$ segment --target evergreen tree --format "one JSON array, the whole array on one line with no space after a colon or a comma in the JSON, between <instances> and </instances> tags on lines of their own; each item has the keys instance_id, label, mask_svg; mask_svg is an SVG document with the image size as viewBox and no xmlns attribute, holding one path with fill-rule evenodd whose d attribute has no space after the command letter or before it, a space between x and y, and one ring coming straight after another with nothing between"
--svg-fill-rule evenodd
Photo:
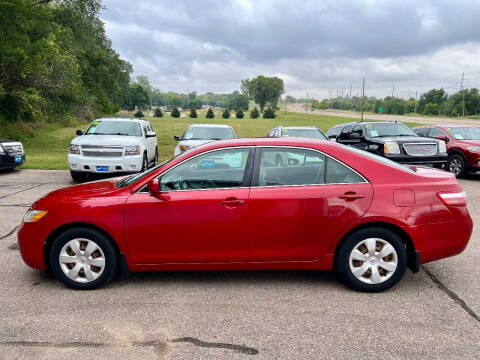
<instances>
[{"instance_id":1,"label":"evergreen tree","mask_svg":"<svg viewBox=\"0 0 480 360\"><path fill-rule=\"evenodd\" d=\"M228 109L225 109L223 113L222 114L222 118L226 119L230 118L230 113Z\"/></svg>"},{"instance_id":2,"label":"evergreen tree","mask_svg":"<svg viewBox=\"0 0 480 360\"><path fill-rule=\"evenodd\" d=\"M193 107L192 106L191 111L189 115L190 118L195 118L199 117L197 115L196 109L197 108Z\"/></svg>"},{"instance_id":3,"label":"evergreen tree","mask_svg":"<svg viewBox=\"0 0 480 360\"><path fill-rule=\"evenodd\" d=\"M276 115L273 109L269 107L270 108L268 108L264 111L263 118L266 119L272 119L276 117Z\"/></svg>"},{"instance_id":4,"label":"evergreen tree","mask_svg":"<svg viewBox=\"0 0 480 360\"><path fill-rule=\"evenodd\" d=\"M180 117L180 113L177 107L174 107L172 111L171 112L171 117L178 118Z\"/></svg>"},{"instance_id":5,"label":"evergreen tree","mask_svg":"<svg viewBox=\"0 0 480 360\"><path fill-rule=\"evenodd\" d=\"M244 118L244 114L242 110L238 110L236 113L236 118L239 119L240 119Z\"/></svg>"},{"instance_id":6,"label":"evergreen tree","mask_svg":"<svg viewBox=\"0 0 480 360\"><path fill-rule=\"evenodd\" d=\"M254 109L250 111L250 118L251 118L255 119L259 117L260 114L256 106Z\"/></svg>"},{"instance_id":7,"label":"evergreen tree","mask_svg":"<svg viewBox=\"0 0 480 360\"><path fill-rule=\"evenodd\" d=\"M206 114L206 118L214 118L215 114L214 116L214 112L213 112L211 107L210 107L207 112Z\"/></svg>"},{"instance_id":8,"label":"evergreen tree","mask_svg":"<svg viewBox=\"0 0 480 360\"><path fill-rule=\"evenodd\" d=\"M163 114L160 108L156 108L154 112L154 116L157 117L163 117Z\"/></svg>"},{"instance_id":9,"label":"evergreen tree","mask_svg":"<svg viewBox=\"0 0 480 360\"><path fill-rule=\"evenodd\" d=\"M138 118L143 118L144 116L144 115L140 110L138 111L133 115Z\"/></svg>"}]
</instances>

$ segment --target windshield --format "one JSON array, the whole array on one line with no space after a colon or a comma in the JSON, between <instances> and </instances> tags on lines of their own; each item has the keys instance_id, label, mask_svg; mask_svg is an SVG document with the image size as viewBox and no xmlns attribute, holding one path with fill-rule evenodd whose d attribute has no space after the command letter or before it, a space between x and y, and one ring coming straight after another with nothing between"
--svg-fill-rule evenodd
<instances>
[{"instance_id":1,"label":"windshield","mask_svg":"<svg viewBox=\"0 0 480 360\"><path fill-rule=\"evenodd\" d=\"M141 129L139 123L135 122L123 121L93 121L87 130L85 135L116 135L135 136L139 137L142 136Z\"/></svg>"},{"instance_id":2,"label":"windshield","mask_svg":"<svg viewBox=\"0 0 480 360\"><path fill-rule=\"evenodd\" d=\"M282 131L282 136L285 137L294 137L309 138L316 139L327 140L326 136L320 131L317 129L301 129L283 128Z\"/></svg>"},{"instance_id":3,"label":"windshield","mask_svg":"<svg viewBox=\"0 0 480 360\"><path fill-rule=\"evenodd\" d=\"M236 137L233 131L230 127L206 127L190 126L185 133L182 138L182 140L215 140L232 139Z\"/></svg>"},{"instance_id":4,"label":"windshield","mask_svg":"<svg viewBox=\"0 0 480 360\"><path fill-rule=\"evenodd\" d=\"M446 130L457 140L480 140L480 128L478 127L461 127L455 128L457 127L453 128L447 128Z\"/></svg>"},{"instance_id":5,"label":"windshield","mask_svg":"<svg viewBox=\"0 0 480 360\"><path fill-rule=\"evenodd\" d=\"M120 188L128 186L134 183L148 175L154 171L170 162L177 157L173 157L160 163L148 170L144 172L129 176L122 179L115 185L119 188ZM183 154L178 154L181 155Z\"/></svg>"},{"instance_id":6,"label":"windshield","mask_svg":"<svg viewBox=\"0 0 480 360\"><path fill-rule=\"evenodd\" d=\"M403 136L419 136L414 132L406 125L399 123L381 123L377 124L366 124L365 126L367 137L373 138L376 137L380 137Z\"/></svg>"}]
</instances>

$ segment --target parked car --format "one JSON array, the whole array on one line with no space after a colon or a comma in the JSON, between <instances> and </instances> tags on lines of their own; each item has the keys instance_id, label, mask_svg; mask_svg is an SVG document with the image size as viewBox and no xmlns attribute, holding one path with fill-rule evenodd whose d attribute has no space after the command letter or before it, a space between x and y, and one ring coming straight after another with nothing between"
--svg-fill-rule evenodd
<instances>
[{"instance_id":1,"label":"parked car","mask_svg":"<svg viewBox=\"0 0 480 360\"><path fill-rule=\"evenodd\" d=\"M414 131L420 136L428 137L442 140L446 142L448 156L448 160L445 169L451 172L457 177L463 177L469 172L476 172L480 170L480 127L457 125L430 125L415 128Z\"/></svg>"},{"instance_id":2,"label":"parked car","mask_svg":"<svg viewBox=\"0 0 480 360\"><path fill-rule=\"evenodd\" d=\"M418 136L415 132L403 123L393 122L357 122L353 123L343 124L340 134L336 137L336 141L341 144L350 146L382 156L403 164L432 165L440 167L446 163L448 158L446 150L446 143L442 140L422 137Z\"/></svg>"},{"instance_id":3,"label":"parked car","mask_svg":"<svg viewBox=\"0 0 480 360\"><path fill-rule=\"evenodd\" d=\"M454 176L448 172L426 167L406 167L376 155L329 141L293 138L264 138L220 141L205 144L164 162L146 172L118 179L88 183L54 191L34 203L27 212L18 232L19 249L26 264L34 268L49 269L68 286L78 289L92 289L108 283L118 271L205 270L302 269L335 270L352 289L372 292L384 290L399 282L408 265L415 273L421 264L454 255L463 251L471 236L473 225L466 206L466 197ZM267 160L269 153L285 153L288 158L301 159L277 166Z\"/></svg>"},{"instance_id":4,"label":"parked car","mask_svg":"<svg viewBox=\"0 0 480 360\"><path fill-rule=\"evenodd\" d=\"M178 143L174 151L175 156L181 153L194 148L200 145L213 141L237 138L235 132L230 125L218 124L190 124L182 136L174 136L174 138Z\"/></svg>"},{"instance_id":5,"label":"parked car","mask_svg":"<svg viewBox=\"0 0 480 360\"><path fill-rule=\"evenodd\" d=\"M327 140L327 138L323 132L317 128L313 126L305 127L290 127L278 126L269 131L266 137L296 137L309 138L323 140Z\"/></svg>"},{"instance_id":6,"label":"parked car","mask_svg":"<svg viewBox=\"0 0 480 360\"><path fill-rule=\"evenodd\" d=\"M111 118L104 118L93 121L85 132L77 129L77 137L72 140L68 157L68 162L72 178L76 181L85 180L87 175L95 173L110 174L143 172L150 166L156 165L158 161L158 147L156 135L148 121L139 119Z\"/></svg>"},{"instance_id":7,"label":"parked car","mask_svg":"<svg viewBox=\"0 0 480 360\"><path fill-rule=\"evenodd\" d=\"M25 154L22 143L17 141L5 139L0 139L0 169L13 169L23 164L26 159Z\"/></svg>"},{"instance_id":8,"label":"parked car","mask_svg":"<svg viewBox=\"0 0 480 360\"><path fill-rule=\"evenodd\" d=\"M326 135L329 140L336 141L337 138L344 127L348 125L356 124L356 122L353 122L349 123L345 123L333 126L327 131Z\"/></svg>"}]
</instances>

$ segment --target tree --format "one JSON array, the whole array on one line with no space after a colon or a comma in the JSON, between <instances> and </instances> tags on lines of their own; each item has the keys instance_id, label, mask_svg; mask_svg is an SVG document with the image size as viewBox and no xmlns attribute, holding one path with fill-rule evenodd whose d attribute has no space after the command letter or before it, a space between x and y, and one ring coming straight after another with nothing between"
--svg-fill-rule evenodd
<instances>
[{"instance_id":1,"label":"tree","mask_svg":"<svg viewBox=\"0 0 480 360\"><path fill-rule=\"evenodd\" d=\"M295 103L296 101L296 100L293 96L289 95L286 95L286 99L285 97L287 103Z\"/></svg>"},{"instance_id":2,"label":"tree","mask_svg":"<svg viewBox=\"0 0 480 360\"><path fill-rule=\"evenodd\" d=\"M214 116L214 112L213 112L211 107L207 110L206 114L206 118L214 118L215 114Z\"/></svg>"},{"instance_id":3,"label":"tree","mask_svg":"<svg viewBox=\"0 0 480 360\"><path fill-rule=\"evenodd\" d=\"M244 95L237 92L226 102L226 108L237 111L240 110L248 110L249 101L248 97Z\"/></svg>"},{"instance_id":4,"label":"tree","mask_svg":"<svg viewBox=\"0 0 480 360\"><path fill-rule=\"evenodd\" d=\"M273 109L269 107L270 108L268 108L264 111L263 118L266 119L272 119L276 117L276 115Z\"/></svg>"},{"instance_id":5,"label":"tree","mask_svg":"<svg viewBox=\"0 0 480 360\"><path fill-rule=\"evenodd\" d=\"M154 116L157 117L163 117L163 114L160 108L156 108L154 111Z\"/></svg>"},{"instance_id":6,"label":"tree","mask_svg":"<svg viewBox=\"0 0 480 360\"><path fill-rule=\"evenodd\" d=\"M254 109L250 111L250 118L251 118L255 119L259 117L260 114L256 106Z\"/></svg>"},{"instance_id":7,"label":"tree","mask_svg":"<svg viewBox=\"0 0 480 360\"><path fill-rule=\"evenodd\" d=\"M423 113L424 113L424 109L427 104L429 103L433 104L437 104L437 109L441 104L447 100L448 96L445 91L444 89L432 89L426 93L422 94L419 100L418 105L418 112ZM429 111L433 109L431 108L430 107Z\"/></svg>"},{"instance_id":8,"label":"tree","mask_svg":"<svg viewBox=\"0 0 480 360\"><path fill-rule=\"evenodd\" d=\"M438 104L435 104L429 103L425 105L424 109L423 114L428 115L438 115L438 111L439 109Z\"/></svg>"},{"instance_id":9,"label":"tree","mask_svg":"<svg viewBox=\"0 0 480 360\"><path fill-rule=\"evenodd\" d=\"M140 108L145 108L147 104L148 100L148 95L144 88L139 84L133 83L129 85L128 90L125 97L124 103L124 107L131 111L135 110L135 107Z\"/></svg>"},{"instance_id":10,"label":"tree","mask_svg":"<svg viewBox=\"0 0 480 360\"><path fill-rule=\"evenodd\" d=\"M230 118L230 113L228 109L225 109L222 114L222 118L226 119Z\"/></svg>"},{"instance_id":11,"label":"tree","mask_svg":"<svg viewBox=\"0 0 480 360\"><path fill-rule=\"evenodd\" d=\"M171 117L178 118L180 117L180 113L177 107L174 107L171 112Z\"/></svg>"},{"instance_id":12,"label":"tree","mask_svg":"<svg viewBox=\"0 0 480 360\"><path fill-rule=\"evenodd\" d=\"M144 115L140 110L138 111L134 114L135 117L142 118L144 117Z\"/></svg>"},{"instance_id":13,"label":"tree","mask_svg":"<svg viewBox=\"0 0 480 360\"><path fill-rule=\"evenodd\" d=\"M189 115L190 118L197 118L197 114L196 109L195 107L192 107Z\"/></svg>"},{"instance_id":14,"label":"tree","mask_svg":"<svg viewBox=\"0 0 480 360\"><path fill-rule=\"evenodd\" d=\"M236 118L238 119L242 119L244 118L244 114L242 110L238 110L236 113Z\"/></svg>"},{"instance_id":15,"label":"tree","mask_svg":"<svg viewBox=\"0 0 480 360\"><path fill-rule=\"evenodd\" d=\"M260 75L250 80L251 79L242 80L241 87L243 94L247 96L251 100L258 104L262 113L265 106L268 102L272 107L276 106L280 97L284 92L284 87L283 80L277 77L267 77Z\"/></svg>"}]
</instances>

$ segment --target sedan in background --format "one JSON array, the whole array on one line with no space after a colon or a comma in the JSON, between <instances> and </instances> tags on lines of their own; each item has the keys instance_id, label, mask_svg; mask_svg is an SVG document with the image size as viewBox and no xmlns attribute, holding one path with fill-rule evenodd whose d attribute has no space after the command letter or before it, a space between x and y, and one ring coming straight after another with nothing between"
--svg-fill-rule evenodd
<instances>
[{"instance_id":1,"label":"sedan in background","mask_svg":"<svg viewBox=\"0 0 480 360\"><path fill-rule=\"evenodd\" d=\"M315 139L323 140L327 140L327 138L323 132L317 128L313 126L307 127L287 127L279 126L269 131L266 137L297 137Z\"/></svg>"},{"instance_id":2,"label":"sedan in background","mask_svg":"<svg viewBox=\"0 0 480 360\"><path fill-rule=\"evenodd\" d=\"M480 171L480 127L467 126L461 125L430 125L415 128L414 131L420 136L428 137L442 140L446 142L448 156L448 160L445 169L451 172L457 177L462 177L466 176L468 172L475 172Z\"/></svg>"},{"instance_id":3,"label":"sedan in background","mask_svg":"<svg viewBox=\"0 0 480 360\"><path fill-rule=\"evenodd\" d=\"M182 136L174 136L174 140L179 141L174 151L175 156L179 155L179 154L203 144L213 141L231 139L237 138L233 129L230 125L218 124L190 124Z\"/></svg>"},{"instance_id":4,"label":"sedan in background","mask_svg":"<svg viewBox=\"0 0 480 360\"><path fill-rule=\"evenodd\" d=\"M212 142L188 151L145 172L127 177L83 184L54 191L34 203L26 213L18 233L18 244L24 262L35 269L49 269L65 284L76 289L92 289L108 283L119 271L206 270L313 269L320 270L334 270L347 285L356 290L374 292L388 289L400 280L409 266L415 273L421 264L462 253L471 237L473 225L466 206L466 197L454 176L447 172L428 167L409 168L369 153L328 141L284 137L268 139L242 139ZM277 154L295 160L277 164L268 161Z\"/></svg>"}]
</instances>

